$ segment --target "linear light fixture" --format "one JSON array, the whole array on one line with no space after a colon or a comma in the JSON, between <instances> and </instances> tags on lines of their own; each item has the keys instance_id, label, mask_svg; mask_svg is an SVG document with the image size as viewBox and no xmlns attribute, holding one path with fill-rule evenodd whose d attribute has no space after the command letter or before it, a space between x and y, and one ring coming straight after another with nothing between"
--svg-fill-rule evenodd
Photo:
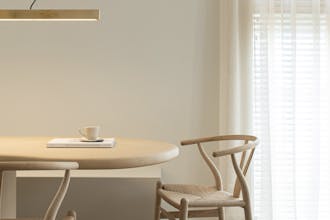
<instances>
[{"instance_id":1,"label":"linear light fixture","mask_svg":"<svg viewBox=\"0 0 330 220\"><path fill-rule=\"evenodd\" d=\"M4 9L0 10L0 20L16 21L21 20L23 21L36 20L89 20L94 21L99 20L100 14L98 9L50 9L34 10L36 9L30 10L23 10L7 9Z\"/></svg>"},{"instance_id":2,"label":"linear light fixture","mask_svg":"<svg viewBox=\"0 0 330 220\"><path fill-rule=\"evenodd\" d=\"M5 9L0 10L0 20L4 20L15 21L20 20L27 21L34 20L32 21L38 20L42 20L40 21L47 20L99 20L100 14L98 9L50 9L32 10L34 5L37 0L33 0L28 10Z\"/></svg>"}]
</instances>

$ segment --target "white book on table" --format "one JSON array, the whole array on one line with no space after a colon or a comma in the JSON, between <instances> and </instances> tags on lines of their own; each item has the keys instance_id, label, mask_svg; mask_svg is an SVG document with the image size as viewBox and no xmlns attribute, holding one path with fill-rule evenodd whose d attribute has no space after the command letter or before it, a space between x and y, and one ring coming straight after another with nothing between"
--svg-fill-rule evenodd
<instances>
[{"instance_id":1,"label":"white book on table","mask_svg":"<svg viewBox=\"0 0 330 220\"><path fill-rule=\"evenodd\" d=\"M87 142L80 138L56 138L51 140L47 143L47 147L50 148L67 148L65 147L72 148L111 148L115 146L115 139L113 138L104 138L103 141Z\"/></svg>"}]
</instances>

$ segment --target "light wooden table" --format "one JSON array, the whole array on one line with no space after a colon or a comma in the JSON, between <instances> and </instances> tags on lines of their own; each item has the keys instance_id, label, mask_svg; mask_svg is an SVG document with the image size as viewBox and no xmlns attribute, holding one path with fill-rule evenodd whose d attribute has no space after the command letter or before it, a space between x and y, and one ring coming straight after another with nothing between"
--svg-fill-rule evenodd
<instances>
[{"instance_id":1,"label":"light wooden table","mask_svg":"<svg viewBox=\"0 0 330 220\"><path fill-rule=\"evenodd\" d=\"M35 161L75 161L79 163L80 169L118 169L138 167L153 165L168 161L178 156L179 152L178 147L172 144L156 141L136 139L116 138L116 144L114 148L46 148L47 142L53 137L0 137L0 161L22 161L26 160ZM3 212L1 214L2 217L15 217L16 211L15 200L9 198L15 194L15 190L12 183L15 182L15 173L6 173L4 176L3 195L1 205Z\"/></svg>"}]
</instances>

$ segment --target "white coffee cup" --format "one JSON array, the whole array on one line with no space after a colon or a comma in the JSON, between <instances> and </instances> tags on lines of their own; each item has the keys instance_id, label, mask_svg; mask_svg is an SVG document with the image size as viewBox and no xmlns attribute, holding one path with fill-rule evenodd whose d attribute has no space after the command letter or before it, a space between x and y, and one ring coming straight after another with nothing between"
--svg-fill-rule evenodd
<instances>
[{"instance_id":1,"label":"white coffee cup","mask_svg":"<svg viewBox=\"0 0 330 220\"><path fill-rule=\"evenodd\" d=\"M97 140L99 137L100 126L85 126L87 127L83 127L78 130L81 135L88 140Z\"/></svg>"}]
</instances>

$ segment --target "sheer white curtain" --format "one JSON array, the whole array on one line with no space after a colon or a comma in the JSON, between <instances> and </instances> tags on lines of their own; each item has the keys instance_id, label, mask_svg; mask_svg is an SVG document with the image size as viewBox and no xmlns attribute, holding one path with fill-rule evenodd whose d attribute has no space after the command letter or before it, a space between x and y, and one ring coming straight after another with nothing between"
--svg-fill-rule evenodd
<instances>
[{"instance_id":1,"label":"sheer white curtain","mask_svg":"<svg viewBox=\"0 0 330 220\"><path fill-rule=\"evenodd\" d=\"M254 210L255 220L330 220L330 65L330 46L330 28L329 1L323 0L254 0L253 23L253 71L254 95L253 127L255 134L259 136L261 140L260 148L256 151L253 174L254 180L253 186L254 192Z\"/></svg>"},{"instance_id":2,"label":"sheer white curtain","mask_svg":"<svg viewBox=\"0 0 330 220\"><path fill-rule=\"evenodd\" d=\"M252 33L252 4L253 0L220 0L220 77L220 100L219 134L231 134L240 133L251 134L252 122L252 81L253 77L252 72ZM224 181L225 188L231 191L234 185L235 175L229 158L220 158L220 168ZM243 219L241 210L230 208L226 210L226 220L234 220Z\"/></svg>"}]
</instances>

